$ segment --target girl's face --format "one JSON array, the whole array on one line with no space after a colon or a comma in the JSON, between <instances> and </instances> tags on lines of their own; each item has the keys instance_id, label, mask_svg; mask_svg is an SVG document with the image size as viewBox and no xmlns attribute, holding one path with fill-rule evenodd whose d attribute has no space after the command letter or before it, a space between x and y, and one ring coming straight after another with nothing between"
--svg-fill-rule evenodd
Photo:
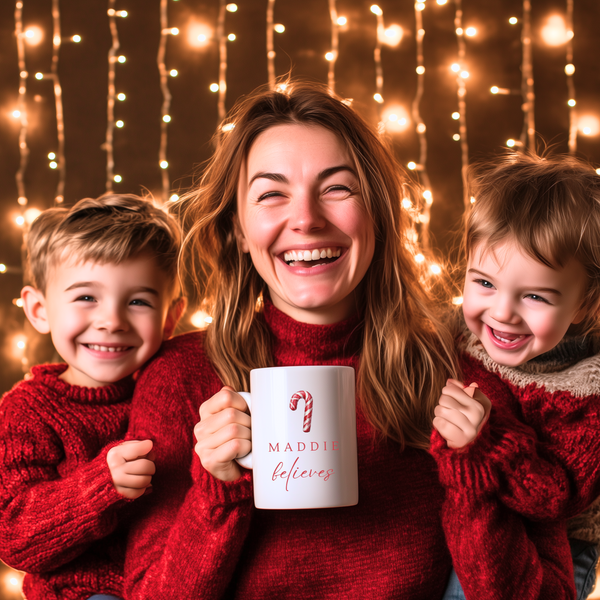
<instances>
[{"instance_id":1,"label":"girl's face","mask_svg":"<svg viewBox=\"0 0 600 600\"><path fill-rule=\"evenodd\" d=\"M517 366L555 347L566 333L569 326L582 320L586 316L582 303L588 278L583 266L573 258L562 269L553 269L529 256L515 242L507 241L498 245L493 252L482 253L481 244L474 248L469 258L463 296L463 311L468 328L480 339L486 351L495 362L508 366Z\"/></svg>"},{"instance_id":2,"label":"girl's face","mask_svg":"<svg viewBox=\"0 0 600 600\"><path fill-rule=\"evenodd\" d=\"M294 124L273 126L256 139L241 170L238 186L238 210L235 219L236 234L241 250L250 253L254 266L267 285L274 305L297 321L318 324L335 323L351 316L357 309L355 300L356 290L373 258L375 243L374 226L364 208L353 163L338 137L323 127Z\"/></svg>"}]
</instances>

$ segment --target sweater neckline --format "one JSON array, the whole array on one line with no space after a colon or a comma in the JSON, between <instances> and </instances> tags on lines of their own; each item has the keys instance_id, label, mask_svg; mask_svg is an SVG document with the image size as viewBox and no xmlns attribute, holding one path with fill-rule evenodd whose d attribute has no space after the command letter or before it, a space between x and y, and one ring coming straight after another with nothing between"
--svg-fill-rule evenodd
<instances>
[{"instance_id":1,"label":"sweater neckline","mask_svg":"<svg viewBox=\"0 0 600 600\"><path fill-rule=\"evenodd\" d=\"M105 404L112 404L132 397L134 388L134 381L131 376L115 383L100 387L88 387L73 385L61 379L60 375L66 371L68 365L64 363L57 364L45 364L33 366L31 370L34 381L38 381L48 388L52 389L55 393L72 401L80 403Z\"/></svg>"},{"instance_id":2,"label":"sweater neckline","mask_svg":"<svg viewBox=\"0 0 600 600\"><path fill-rule=\"evenodd\" d=\"M274 359L278 365L298 365L325 364L358 356L362 347L362 337L363 323L361 315L356 314L345 320L329 325L318 325L299 322L293 319L275 307L269 298L265 298L263 313L267 324L272 334L272 350Z\"/></svg>"}]
</instances>

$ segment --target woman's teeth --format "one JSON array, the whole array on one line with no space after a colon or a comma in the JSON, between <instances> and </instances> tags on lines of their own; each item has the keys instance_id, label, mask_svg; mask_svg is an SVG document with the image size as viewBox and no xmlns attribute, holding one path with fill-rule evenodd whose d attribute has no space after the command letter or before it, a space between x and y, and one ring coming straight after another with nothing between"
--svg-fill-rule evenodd
<instances>
[{"instance_id":1,"label":"woman's teeth","mask_svg":"<svg viewBox=\"0 0 600 600\"><path fill-rule=\"evenodd\" d=\"M91 344L86 344L86 346L90 349L97 351L110 352L116 352L125 351L129 348L127 347L108 347L99 345Z\"/></svg>"},{"instance_id":2,"label":"woman's teeth","mask_svg":"<svg viewBox=\"0 0 600 600\"><path fill-rule=\"evenodd\" d=\"M328 258L338 258L341 254L341 249L337 249L325 248L327 249L302 250L286 252L284 254L284 258L285 262L291 262L304 261L308 262Z\"/></svg>"}]
</instances>

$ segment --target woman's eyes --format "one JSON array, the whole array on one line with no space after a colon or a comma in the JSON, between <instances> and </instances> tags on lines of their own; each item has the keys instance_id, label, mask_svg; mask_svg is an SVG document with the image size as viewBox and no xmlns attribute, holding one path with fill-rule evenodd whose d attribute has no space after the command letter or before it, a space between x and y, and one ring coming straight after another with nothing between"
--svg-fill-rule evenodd
<instances>
[{"instance_id":1,"label":"woman's eyes","mask_svg":"<svg viewBox=\"0 0 600 600\"><path fill-rule=\"evenodd\" d=\"M338 195L342 194L345 196L350 195L356 193L351 187L345 185L339 184L328 186L321 195L333 194ZM277 198L286 195L282 192L278 191L269 191L257 197L258 202L272 198Z\"/></svg>"},{"instance_id":2,"label":"woman's eyes","mask_svg":"<svg viewBox=\"0 0 600 600\"><path fill-rule=\"evenodd\" d=\"M268 192L259 196L257 201L261 201L266 199L271 198L279 197L283 195L281 192L273 191L272 192Z\"/></svg>"}]
</instances>

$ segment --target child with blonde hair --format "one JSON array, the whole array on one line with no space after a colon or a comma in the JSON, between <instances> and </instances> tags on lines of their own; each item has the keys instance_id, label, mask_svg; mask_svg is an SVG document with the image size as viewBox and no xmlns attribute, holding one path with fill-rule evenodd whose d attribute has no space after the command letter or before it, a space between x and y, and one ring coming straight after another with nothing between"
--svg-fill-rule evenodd
<instances>
[{"instance_id":1,"label":"child with blonde hair","mask_svg":"<svg viewBox=\"0 0 600 600\"><path fill-rule=\"evenodd\" d=\"M478 494L495 496L501 505L532 521L544 522L567 520L578 600L586 598L593 587L600 535L600 389L600 346L597 335L600 298L600 177L594 169L573 158L546 158L517 154L476 175L471 184L475 203L468 217L463 243L467 262L462 309L466 326L460 347L463 382L448 380L435 413L432 447L446 491L445 528L451 528L454 521L472 518L476 528ZM478 598L477 573L464 570L471 551L468 543L450 545L459 579L453 574L444 599ZM508 540L489 539L490 552ZM514 581L515 596L530 582Z\"/></svg>"},{"instance_id":2,"label":"child with blonde hair","mask_svg":"<svg viewBox=\"0 0 600 600\"><path fill-rule=\"evenodd\" d=\"M109 195L82 200L70 208L50 208L33 222L26 241L30 285L21 290L25 314L37 332L51 334L53 344L65 363L34 366L31 375L4 395L0 407L0 560L27 573L22 587L27 600L86 599L98 593L100 598L122 596L124 536L119 524L126 519L128 505L148 491L154 471L152 440L124 441L134 385L133 374L153 356L174 330L185 303L179 294L176 266L181 236L176 222L149 200L131 195Z\"/></svg>"}]
</instances>

